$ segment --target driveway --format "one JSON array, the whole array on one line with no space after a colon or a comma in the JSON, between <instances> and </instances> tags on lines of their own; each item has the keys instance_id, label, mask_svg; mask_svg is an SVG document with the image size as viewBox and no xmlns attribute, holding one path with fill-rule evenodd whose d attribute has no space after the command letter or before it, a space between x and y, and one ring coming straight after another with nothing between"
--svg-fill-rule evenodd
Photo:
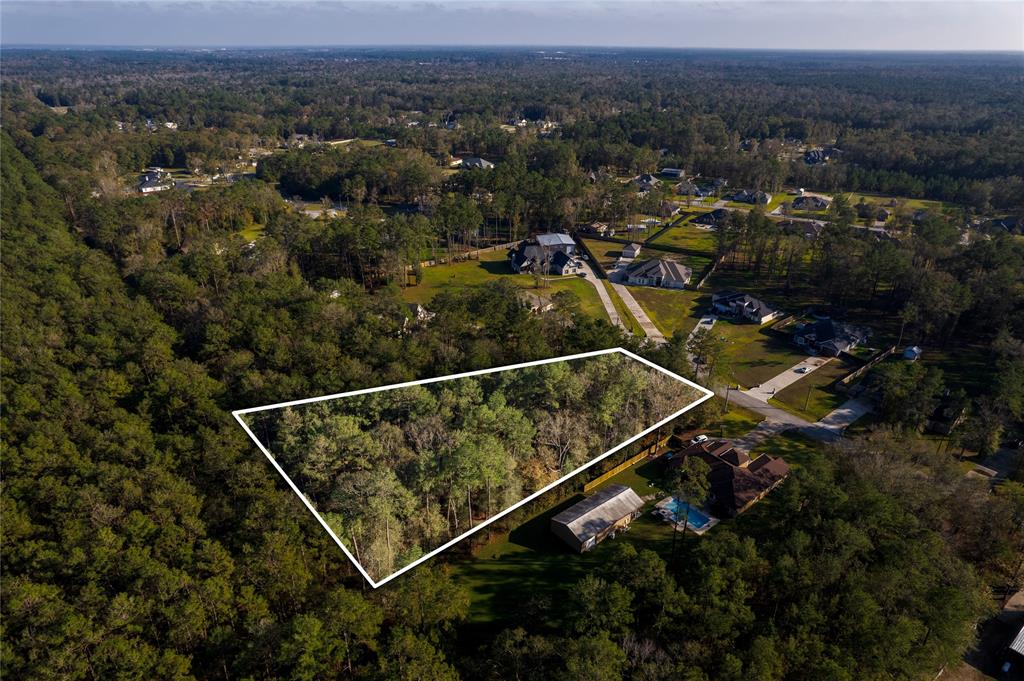
<instances>
[{"instance_id":1,"label":"driveway","mask_svg":"<svg viewBox=\"0 0 1024 681\"><path fill-rule=\"evenodd\" d=\"M632 315L634 316L649 339L656 344L665 344L667 340L650 319L631 294L625 285L618 283L612 283L613 288L619 295Z\"/></svg>"},{"instance_id":2,"label":"driveway","mask_svg":"<svg viewBox=\"0 0 1024 681\"><path fill-rule=\"evenodd\" d=\"M838 408L831 412L815 425L833 432L837 438L841 436L845 428L872 410L872 404L857 397L846 402Z\"/></svg>"},{"instance_id":3,"label":"driveway","mask_svg":"<svg viewBox=\"0 0 1024 681\"><path fill-rule=\"evenodd\" d=\"M752 397L767 403L779 391L801 379L832 360L828 357L809 357L761 384L742 392Z\"/></svg>"},{"instance_id":4,"label":"driveway","mask_svg":"<svg viewBox=\"0 0 1024 681\"><path fill-rule=\"evenodd\" d=\"M789 430L795 430L810 438L821 441L831 441L841 437L842 431L824 426L822 422L813 423L738 390L731 389L728 397L730 404L736 404L765 417L764 421L753 431L742 438L736 438L736 441L745 441L749 438L748 444L753 446L770 436ZM720 386L714 389L721 398L726 398L726 388Z\"/></svg>"},{"instance_id":5,"label":"driveway","mask_svg":"<svg viewBox=\"0 0 1024 681\"><path fill-rule=\"evenodd\" d=\"M603 282L599 280L595 272L588 261L584 260L580 260L580 268L586 275L585 279L595 288L607 314L612 324L624 329L626 328L619 316L618 312L615 308Z\"/></svg>"}]
</instances>

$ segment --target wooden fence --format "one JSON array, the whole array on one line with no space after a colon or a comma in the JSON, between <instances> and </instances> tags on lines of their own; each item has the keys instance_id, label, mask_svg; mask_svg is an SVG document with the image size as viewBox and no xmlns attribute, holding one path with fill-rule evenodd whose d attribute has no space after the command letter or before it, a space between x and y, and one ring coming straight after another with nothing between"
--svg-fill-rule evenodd
<instances>
[{"instance_id":1,"label":"wooden fence","mask_svg":"<svg viewBox=\"0 0 1024 681\"><path fill-rule=\"evenodd\" d=\"M666 445L672 435L666 435L665 437L650 445L637 454L596 478L585 484L583 488L584 493L587 493L606 481L644 459L655 454L658 450Z\"/></svg>"},{"instance_id":2,"label":"wooden fence","mask_svg":"<svg viewBox=\"0 0 1024 681\"><path fill-rule=\"evenodd\" d=\"M470 251L462 252L454 254L451 259L454 262L466 261L473 257L486 252L490 252L501 249L507 249L517 245L521 242L515 241L502 244L498 244ZM421 267L428 267L446 264L448 263L448 257L441 257L435 260L426 260L419 263Z\"/></svg>"}]
</instances>

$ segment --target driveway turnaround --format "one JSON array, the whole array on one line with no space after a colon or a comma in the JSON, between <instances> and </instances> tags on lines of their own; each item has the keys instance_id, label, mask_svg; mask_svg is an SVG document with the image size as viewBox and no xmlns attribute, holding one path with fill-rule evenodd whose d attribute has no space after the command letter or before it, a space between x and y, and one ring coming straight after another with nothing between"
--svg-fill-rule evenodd
<instances>
[{"instance_id":1,"label":"driveway turnaround","mask_svg":"<svg viewBox=\"0 0 1024 681\"><path fill-rule=\"evenodd\" d=\"M743 392L751 397L767 403L777 392L794 383L829 362L833 358L810 357L761 384Z\"/></svg>"},{"instance_id":2,"label":"driveway turnaround","mask_svg":"<svg viewBox=\"0 0 1024 681\"><path fill-rule=\"evenodd\" d=\"M663 344L668 341L664 336L657 328L630 293L627 287L619 283L612 283L612 286L622 299L630 313L634 316L649 339L656 344Z\"/></svg>"},{"instance_id":3,"label":"driveway turnaround","mask_svg":"<svg viewBox=\"0 0 1024 681\"><path fill-rule=\"evenodd\" d=\"M585 279L595 288L609 318L612 324L624 329L626 328L621 320L617 311L604 285L598 278L595 272L589 263L581 260L581 269L586 275Z\"/></svg>"}]
</instances>

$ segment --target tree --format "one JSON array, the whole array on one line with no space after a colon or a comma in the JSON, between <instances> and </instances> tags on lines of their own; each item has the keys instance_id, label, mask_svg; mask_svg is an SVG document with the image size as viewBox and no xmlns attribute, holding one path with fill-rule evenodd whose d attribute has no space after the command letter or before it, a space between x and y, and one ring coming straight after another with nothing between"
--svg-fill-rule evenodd
<instances>
[{"instance_id":1,"label":"tree","mask_svg":"<svg viewBox=\"0 0 1024 681\"><path fill-rule=\"evenodd\" d=\"M702 504L706 498L710 488L709 476L711 471L709 465L697 456L687 456L680 465L674 467L668 474L667 487L677 501L682 501L685 505L685 514L683 518L683 535L685 540L685 534L688 527L688 517L692 503ZM676 552L676 533L673 531L672 558L674 563ZM676 529L675 523L672 529Z\"/></svg>"}]
</instances>

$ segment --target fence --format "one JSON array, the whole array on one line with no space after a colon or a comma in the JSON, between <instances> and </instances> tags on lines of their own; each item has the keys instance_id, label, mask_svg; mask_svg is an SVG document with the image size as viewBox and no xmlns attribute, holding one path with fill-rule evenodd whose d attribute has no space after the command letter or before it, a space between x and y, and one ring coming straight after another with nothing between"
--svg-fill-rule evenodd
<instances>
[{"instance_id":1,"label":"fence","mask_svg":"<svg viewBox=\"0 0 1024 681\"><path fill-rule=\"evenodd\" d=\"M583 488L585 494L601 484L647 457L651 456L667 443L672 435L666 435L665 437L650 445L637 454L603 474L597 478L585 484Z\"/></svg>"},{"instance_id":2,"label":"fence","mask_svg":"<svg viewBox=\"0 0 1024 681\"><path fill-rule=\"evenodd\" d=\"M501 249L507 249L517 245L521 242L515 241L502 244L498 244L470 251L462 252L453 255L451 259L454 263L467 260L482 253L495 251ZM420 267L429 267L448 263L448 258L441 257L436 260L426 260L419 263Z\"/></svg>"},{"instance_id":3,"label":"fence","mask_svg":"<svg viewBox=\"0 0 1024 681\"><path fill-rule=\"evenodd\" d=\"M836 389L845 391L849 388L850 384L880 362L887 358L897 350L896 346L894 345L874 356L862 366L843 377L836 380L833 385Z\"/></svg>"}]
</instances>

